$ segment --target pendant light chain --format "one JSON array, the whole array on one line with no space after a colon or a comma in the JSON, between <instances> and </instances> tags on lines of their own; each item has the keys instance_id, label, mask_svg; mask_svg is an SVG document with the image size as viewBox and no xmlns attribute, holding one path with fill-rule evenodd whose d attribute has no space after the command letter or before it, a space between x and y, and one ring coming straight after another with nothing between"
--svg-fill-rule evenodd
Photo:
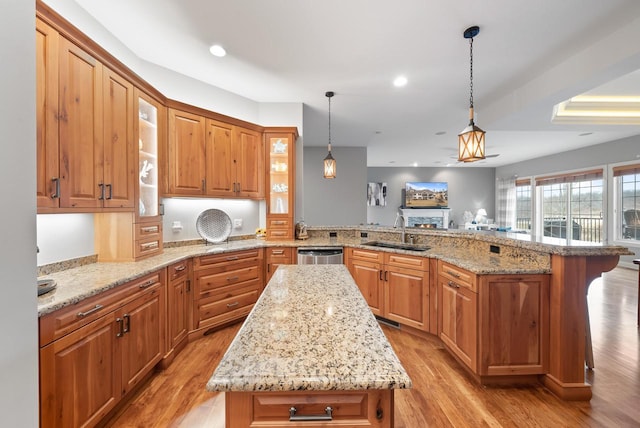
<instances>
[{"instance_id":1,"label":"pendant light chain","mask_svg":"<svg viewBox=\"0 0 640 428\"><path fill-rule=\"evenodd\" d=\"M328 114L328 134L329 138L328 141L329 147L328 149L330 153L331 149L331 96L328 96L329 103Z\"/></svg>"},{"instance_id":2,"label":"pendant light chain","mask_svg":"<svg viewBox=\"0 0 640 428\"><path fill-rule=\"evenodd\" d=\"M473 38L472 36L469 40L470 46L470 108L473 108L473 55Z\"/></svg>"}]
</instances>

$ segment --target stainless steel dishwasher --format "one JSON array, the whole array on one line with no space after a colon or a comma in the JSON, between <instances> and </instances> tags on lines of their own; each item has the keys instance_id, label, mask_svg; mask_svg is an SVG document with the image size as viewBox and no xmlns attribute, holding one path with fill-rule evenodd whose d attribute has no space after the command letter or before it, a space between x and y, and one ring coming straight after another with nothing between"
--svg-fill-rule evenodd
<instances>
[{"instance_id":1,"label":"stainless steel dishwasher","mask_svg":"<svg viewBox=\"0 0 640 428\"><path fill-rule=\"evenodd\" d=\"M343 264L343 247L299 247L297 251L297 264Z\"/></svg>"}]
</instances>

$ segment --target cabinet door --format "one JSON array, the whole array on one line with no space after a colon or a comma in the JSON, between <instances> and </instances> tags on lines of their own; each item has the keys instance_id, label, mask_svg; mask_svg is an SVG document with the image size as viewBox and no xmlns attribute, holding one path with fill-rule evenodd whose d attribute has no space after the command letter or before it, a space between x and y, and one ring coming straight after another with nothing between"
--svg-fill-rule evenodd
<instances>
[{"instance_id":1,"label":"cabinet door","mask_svg":"<svg viewBox=\"0 0 640 428\"><path fill-rule=\"evenodd\" d=\"M102 128L102 66L98 61L69 41L60 36L59 79L59 160L61 193L60 206L78 208L97 208L102 206L101 200L104 189L103 177Z\"/></svg>"},{"instance_id":2,"label":"cabinet door","mask_svg":"<svg viewBox=\"0 0 640 428\"><path fill-rule=\"evenodd\" d=\"M147 289L144 294L122 308L118 313L123 321L123 335L121 343L122 381L122 393L124 394L131 390L162 358L164 349L163 344L164 331L162 323L163 318L160 314L164 311L163 288L159 282Z\"/></svg>"},{"instance_id":3,"label":"cabinet door","mask_svg":"<svg viewBox=\"0 0 640 428\"><path fill-rule=\"evenodd\" d=\"M116 360L118 353L118 325L112 312L40 349L40 415L42 427L58 427L62 428L86 426L95 426L115 405L120 397L120 365Z\"/></svg>"},{"instance_id":4,"label":"cabinet door","mask_svg":"<svg viewBox=\"0 0 640 428\"><path fill-rule=\"evenodd\" d=\"M512 276L481 276L479 294L480 350L480 374L488 375L538 374L546 372L549 337L549 315L548 311L549 291L549 281L547 275L529 275L520 277Z\"/></svg>"},{"instance_id":5,"label":"cabinet door","mask_svg":"<svg viewBox=\"0 0 640 428\"><path fill-rule=\"evenodd\" d=\"M58 146L58 53L59 34L51 27L39 20L36 20L36 81L37 161L37 174L36 178L37 190L37 208L54 208L59 206L59 169Z\"/></svg>"},{"instance_id":6,"label":"cabinet door","mask_svg":"<svg viewBox=\"0 0 640 428\"><path fill-rule=\"evenodd\" d=\"M232 126L224 123L211 120L207 120L206 151L206 194L212 196L230 197L234 196L235 186L235 168L232 150Z\"/></svg>"},{"instance_id":7,"label":"cabinet door","mask_svg":"<svg viewBox=\"0 0 640 428\"><path fill-rule=\"evenodd\" d=\"M169 173L169 193L176 195L203 195L206 175L205 142L205 121L203 117L169 108L169 159L168 163Z\"/></svg>"},{"instance_id":8,"label":"cabinet door","mask_svg":"<svg viewBox=\"0 0 640 428\"><path fill-rule=\"evenodd\" d=\"M450 285L451 281L439 276L439 292L441 300L440 308L441 312L440 338L463 362L475 372L477 372L477 294L467 288L454 285Z\"/></svg>"},{"instance_id":9,"label":"cabinet door","mask_svg":"<svg viewBox=\"0 0 640 428\"><path fill-rule=\"evenodd\" d=\"M360 260L353 260L351 270L352 275L361 292L372 311L375 315L384 316L384 298L382 285L383 283L383 272L379 264Z\"/></svg>"},{"instance_id":10,"label":"cabinet door","mask_svg":"<svg viewBox=\"0 0 640 428\"><path fill-rule=\"evenodd\" d=\"M188 322L189 318L189 296L191 296L191 283L190 268L191 262L185 260L168 267L169 280L168 307L168 336L169 342L168 346L169 350L173 349L183 341L187 336L189 328Z\"/></svg>"},{"instance_id":11,"label":"cabinet door","mask_svg":"<svg viewBox=\"0 0 640 428\"><path fill-rule=\"evenodd\" d=\"M242 128L236 128L236 140L234 144L234 148L235 154L234 159L236 171L236 188L237 196L249 198L260 198L264 196L263 184L264 176L264 154L262 142L262 135L258 132Z\"/></svg>"},{"instance_id":12,"label":"cabinet door","mask_svg":"<svg viewBox=\"0 0 640 428\"><path fill-rule=\"evenodd\" d=\"M405 325L425 330L429 328L429 279L428 272L416 270L387 266L385 273L385 317Z\"/></svg>"},{"instance_id":13,"label":"cabinet door","mask_svg":"<svg viewBox=\"0 0 640 428\"><path fill-rule=\"evenodd\" d=\"M130 83L109 69L104 67L103 118L104 187L105 185L103 205L106 208L133 208L135 199L134 192L134 187L136 176L134 143L133 145L134 119L137 115L133 111L134 106L133 87Z\"/></svg>"}]
</instances>

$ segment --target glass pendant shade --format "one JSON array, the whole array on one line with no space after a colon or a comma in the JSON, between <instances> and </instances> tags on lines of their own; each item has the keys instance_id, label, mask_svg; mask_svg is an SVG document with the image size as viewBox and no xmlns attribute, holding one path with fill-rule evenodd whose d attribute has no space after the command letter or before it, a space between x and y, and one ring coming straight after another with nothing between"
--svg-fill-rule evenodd
<instances>
[{"instance_id":1,"label":"glass pendant shade","mask_svg":"<svg viewBox=\"0 0 640 428\"><path fill-rule=\"evenodd\" d=\"M336 178L336 161L332 156L330 149L327 155L324 159L324 168L323 177L327 179L331 179Z\"/></svg>"},{"instance_id":2,"label":"glass pendant shade","mask_svg":"<svg viewBox=\"0 0 640 428\"><path fill-rule=\"evenodd\" d=\"M485 159L485 132L474 124L473 117L473 109L470 109L470 116L471 116L469 125L465 128L462 131L459 135L459 150L458 161L465 162L472 162Z\"/></svg>"}]
</instances>

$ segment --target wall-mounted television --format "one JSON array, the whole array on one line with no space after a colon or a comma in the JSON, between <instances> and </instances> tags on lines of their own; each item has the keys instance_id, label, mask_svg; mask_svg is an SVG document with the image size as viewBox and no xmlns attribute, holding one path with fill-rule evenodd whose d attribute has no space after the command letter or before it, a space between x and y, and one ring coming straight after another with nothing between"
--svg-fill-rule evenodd
<instances>
[{"instance_id":1,"label":"wall-mounted television","mask_svg":"<svg viewBox=\"0 0 640 428\"><path fill-rule=\"evenodd\" d=\"M444 208L448 207L448 182L405 182L405 208Z\"/></svg>"}]
</instances>

